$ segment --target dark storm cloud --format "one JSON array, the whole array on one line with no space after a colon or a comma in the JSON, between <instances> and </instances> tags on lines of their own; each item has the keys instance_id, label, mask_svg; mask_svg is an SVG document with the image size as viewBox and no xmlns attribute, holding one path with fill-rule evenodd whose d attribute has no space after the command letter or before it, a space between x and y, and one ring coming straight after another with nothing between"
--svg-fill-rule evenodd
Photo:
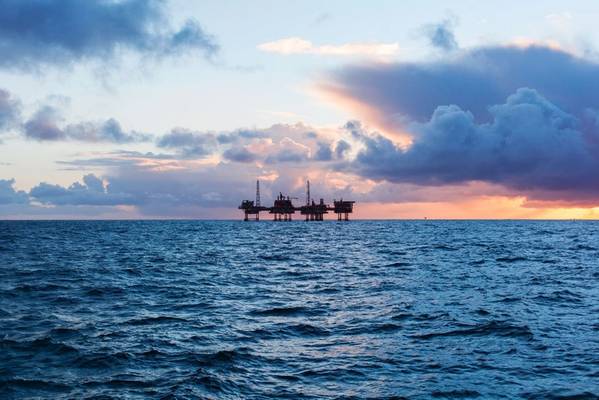
<instances>
[{"instance_id":1,"label":"dark storm cloud","mask_svg":"<svg viewBox=\"0 0 599 400\"><path fill-rule=\"evenodd\" d=\"M105 189L103 181L91 173L83 177L83 184L76 182L68 187L45 183L43 182L32 188L29 194L34 199L42 204L55 205L88 205L105 206L126 205L135 204L136 198L127 193L117 193L109 187Z\"/></svg>"},{"instance_id":2,"label":"dark storm cloud","mask_svg":"<svg viewBox=\"0 0 599 400\"><path fill-rule=\"evenodd\" d=\"M13 97L7 90L0 89L0 133L5 130L10 129L17 125L20 119L20 102Z\"/></svg>"},{"instance_id":3,"label":"dark storm cloud","mask_svg":"<svg viewBox=\"0 0 599 400\"><path fill-rule=\"evenodd\" d=\"M6 180L0 179L0 204L25 204L29 202L29 198L27 194L23 191L15 190L13 186L15 182L15 179Z\"/></svg>"},{"instance_id":4,"label":"dark storm cloud","mask_svg":"<svg viewBox=\"0 0 599 400\"><path fill-rule=\"evenodd\" d=\"M189 19L180 29L172 29L164 8L164 2L159 0L124 0L120 1L98 0L63 0L59 1L45 0L0 0L0 68L34 69L42 65L63 65L82 60L93 59L105 61L123 49L131 50L143 55L150 55L160 57L194 51L200 52L209 59L218 51L219 47L214 38L205 32L197 22Z\"/></svg>"},{"instance_id":5,"label":"dark storm cloud","mask_svg":"<svg viewBox=\"0 0 599 400\"><path fill-rule=\"evenodd\" d=\"M580 116L586 108L599 108L599 64L562 51L540 46L524 47L487 47L474 49L443 61L424 63L406 63L348 67L332 74L332 84L323 86L341 95L351 98L374 110L388 120L393 120L402 125L411 120L426 121L439 105L456 105L471 112L477 120L489 118L487 110L490 105L501 103L506 97L522 87L529 87L536 90L553 103L567 112Z\"/></svg>"},{"instance_id":6,"label":"dark storm cloud","mask_svg":"<svg viewBox=\"0 0 599 400\"><path fill-rule=\"evenodd\" d=\"M206 157L212 154L217 149L218 142L214 134L194 131L182 128L175 128L169 133L162 136L157 142L157 146L161 148L174 150L186 157Z\"/></svg>"},{"instance_id":7,"label":"dark storm cloud","mask_svg":"<svg viewBox=\"0 0 599 400\"><path fill-rule=\"evenodd\" d=\"M505 103L490 107L491 122L478 124L472 114L455 105L439 106L428 122L410 124L410 130L415 133L412 145L406 149L400 149L391 140L379 135L366 135L355 122L348 126L356 137L360 137L365 146L350 165L354 172L372 179L401 183L413 183L421 185L443 185L479 181L498 184L530 194L539 199L592 198L599 202L599 178L596 172L599 168L599 130L597 124L597 113L590 111L581 119L562 110L532 89L523 88L507 98Z\"/></svg>"},{"instance_id":8,"label":"dark storm cloud","mask_svg":"<svg viewBox=\"0 0 599 400\"><path fill-rule=\"evenodd\" d=\"M51 106L44 106L37 111L32 117L23 124L23 133L28 138L43 141L73 140L87 142L101 142L122 143L141 142L150 140L150 135L134 132L124 132L117 120L109 119L103 122L84 122L75 124L71 124L61 127L62 118L58 110Z\"/></svg>"},{"instance_id":9,"label":"dark storm cloud","mask_svg":"<svg viewBox=\"0 0 599 400\"><path fill-rule=\"evenodd\" d=\"M445 51L450 51L454 50L458 48L458 44L454 36L452 22L449 20L445 20L439 23L425 26L424 31L432 46L438 49Z\"/></svg>"}]
</instances>

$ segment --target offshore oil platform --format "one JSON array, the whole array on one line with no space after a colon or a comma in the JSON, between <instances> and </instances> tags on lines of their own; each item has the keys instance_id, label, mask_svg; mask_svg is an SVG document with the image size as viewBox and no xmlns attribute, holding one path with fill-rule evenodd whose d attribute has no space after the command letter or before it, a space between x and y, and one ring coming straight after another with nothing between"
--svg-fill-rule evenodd
<instances>
[{"instance_id":1,"label":"offshore oil platform","mask_svg":"<svg viewBox=\"0 0 599 400\"><path fill-rule=\"evenodd\" d=\"M266 207L261 205L260 196L260 183L256 180L256 197L255 201L249 200L243 200L241 204L238 208L244 211L244 221L254 220L257 221L260 219L260 212L267 212L274 215L273 221L292 221L292 217L297 210L303 216L305 216L305 221L324 221L324 215L331 211L337 214L337 221L349 221L349 214L353 212L353 206L356 201L338 200L333 200L333 206L326 204L322 198L317 204L311 197L310 192L310 182L306 181L306 201L304 205L297 207L293 205L292 200L298 200L294 197L285 196L281 193L277 196L272 207Z\"/></svg>"}]
</instances>

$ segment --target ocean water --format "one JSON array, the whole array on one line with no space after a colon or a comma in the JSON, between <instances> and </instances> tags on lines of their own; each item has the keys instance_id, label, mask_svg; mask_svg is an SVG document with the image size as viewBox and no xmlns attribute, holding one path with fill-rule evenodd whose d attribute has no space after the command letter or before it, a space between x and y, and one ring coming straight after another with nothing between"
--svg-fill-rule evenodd
<instances>
[{"instance_id":1,"label":"ocean water","mask_svg":"<svg viewBox=\"0 0 599 400\"><path fill-rule=\"evenodd\" d=\"M90 221L0 222L0 399L120 398L292 399L507 398L554 399L599 398L599 222L565 221L392 221L310 222Z\"/></svg>"}]
</instances>

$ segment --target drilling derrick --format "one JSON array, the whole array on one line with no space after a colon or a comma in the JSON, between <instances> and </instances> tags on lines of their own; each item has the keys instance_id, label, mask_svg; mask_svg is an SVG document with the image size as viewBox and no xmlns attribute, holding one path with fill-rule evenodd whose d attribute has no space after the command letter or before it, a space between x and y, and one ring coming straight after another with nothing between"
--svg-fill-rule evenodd
<instances>
[{"instance_id":1,"label":"drilling derrick","mask_svg":"<svg viewBox=\"0 0 599 400\"><path fill-rule=\"evenodd\" d=\"M256 207L260 207L261 206L260 201L260 189L259 180L257 180L256 183L256 198L255 203Z\"/></svg>"},{"instance_id":2,"label":"drilling derrick","mask_svg":"<svg viewBox=\"0 0 599 400\"><path fill-rule=\"evenodd\" d=\"M306 186L306 205L299 208L301 215L304 215L306 221L324 221L324 214L328 213L329 206L324 203L324 199L320 199L320 201L317 205L311 198L310 189L310 183L311 182L307 181Z\"/></svg>"},{"instance_id":3,"label":"drilling derrick","mask_svg":"<svg viewBox=\"0 0 599 400\"><path fill-rule=\"evenodd\" d=\"M260 197L260 190L259 180L256 181L256 196L255 201L247 200L243 200L241 205L237 208L244 211L244 221L250 221L250 215L253 215L255 221L259 221L259 213L262 211L267 211L270 209L261 206Z\"/></svg>"}]
</instances>

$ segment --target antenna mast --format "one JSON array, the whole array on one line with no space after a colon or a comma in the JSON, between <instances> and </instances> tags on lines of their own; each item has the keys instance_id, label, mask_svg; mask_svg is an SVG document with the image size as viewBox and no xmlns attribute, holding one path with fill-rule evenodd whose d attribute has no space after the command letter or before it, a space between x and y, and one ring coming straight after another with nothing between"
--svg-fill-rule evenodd
<instances>
[{"instance_id":1,"label":"antenna mast","mask_svg":"<svg viewBox=\"0 0 599 400\"><path fill-rule=\"evenodd\" d=\"M306 195L306 205L310 205L311 196L310 195L310 184L309 180L307 180Z\"/></svg>"},{"instance_id":2,"label":"antenna mast","mask_svg":"<svg viewBox=\"0 0 599 400\"><path fill-rule=\"evenodd\" d=\"M260 207L261 206L260 201L260 189L259 180L257 180L256 183L256 196L255 205L256 207Z\"/></svg>"}]
</instances>

